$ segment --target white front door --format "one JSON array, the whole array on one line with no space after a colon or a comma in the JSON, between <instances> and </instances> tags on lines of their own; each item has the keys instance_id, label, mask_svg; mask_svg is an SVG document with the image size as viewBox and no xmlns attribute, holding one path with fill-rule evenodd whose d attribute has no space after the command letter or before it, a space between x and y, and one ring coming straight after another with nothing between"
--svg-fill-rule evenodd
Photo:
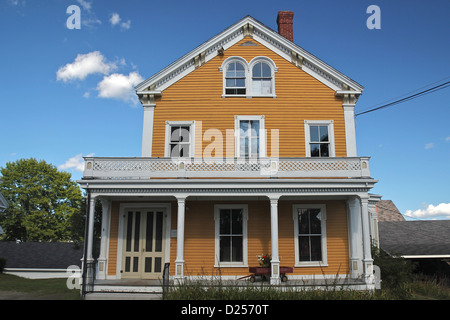
<instances>
[{"instance_id":1,"label":"white front door","mask_svg":"<svg viewBox=\"0 0 450 320\"><path fill-rule=\"evenodd\" d=\"M127 278L154 279L161 279L163 274L165 246L165 209L160 209L133 208L125 210L124 230L125 234L123 246L122 277Z\"/></svg>"}]
</instances>

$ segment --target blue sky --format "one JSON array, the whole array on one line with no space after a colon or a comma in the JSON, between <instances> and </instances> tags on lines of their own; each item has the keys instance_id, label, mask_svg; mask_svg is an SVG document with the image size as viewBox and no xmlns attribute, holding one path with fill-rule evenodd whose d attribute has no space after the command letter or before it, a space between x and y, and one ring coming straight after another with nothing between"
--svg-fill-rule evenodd
<instances>
[{"instance_id":1,"label":"blue sky","mask_svg":"<svg viewBox=\"0 0 450 320\"><path fill-rule=\"evenodd\" d=\"M142 107L133 95L133 85L149 77L248 14L276 31L276 15L279 10L294 10L294 42L364 86L365 90L355 107L358 112L440 81L450 81L450 1L440 0L418 1L352 0L280 1L241 1L193 0L189 1L99 0L1 0L0 5L0 166L17 159L32 157L42 159L71 173L74 180L79 179L82 173L77 169L82 155L111 156L141 156ZM356 120L358 156L371 156L371 175L379 181L372 192L394 201L403 215L407 213L415 219L450 218L450 87L393 107L359 116ZM81 11L81 29L68 29L66 22L70 15L65 12L70 5L77 5ZM367 29L366 22L371 14L365 13L370 4L380 7L381 29Z\"/></svg>"}]
</instances>

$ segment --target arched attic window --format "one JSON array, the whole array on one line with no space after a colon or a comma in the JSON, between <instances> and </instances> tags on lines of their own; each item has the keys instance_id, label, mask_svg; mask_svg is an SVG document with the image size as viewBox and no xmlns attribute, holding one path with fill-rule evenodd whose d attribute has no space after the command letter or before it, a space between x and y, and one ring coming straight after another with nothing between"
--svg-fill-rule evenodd
<instances>
[{"instance_id":1,"label":"arched attic window","mask_svg":"<svg viewBox=\"0 0 450 320\"><path fill-rule=\"evenodd\" d=\"M275 88L274 73L278 70L272 60L266 57L258 57L253 59L250 63L251 76L252 86L252 96L275 96Z\"/></svg>"},{"instance_id":2,"label":"arched attic window","mask_svg":"<svg viewBox=\"0 0 450 320\"><path fill-rule=\"evenodd\" d=\"M225 78L225 95L246 95L246 79L247 69L244 63L238 60L233 59L226 65Z\"/></svg>"}]
</instances>

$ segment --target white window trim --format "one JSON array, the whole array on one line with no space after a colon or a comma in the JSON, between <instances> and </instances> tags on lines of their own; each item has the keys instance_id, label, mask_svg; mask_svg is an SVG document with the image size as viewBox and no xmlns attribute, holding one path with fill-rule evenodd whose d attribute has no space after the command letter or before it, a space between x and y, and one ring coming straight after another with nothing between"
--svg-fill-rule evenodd
<instances>
[{"instance_id":1,"label":"white window trim","mask_svg":"<svg viewBox=\"0 0 450 320\"><path fill-rule=\"evenodd\" d=\"M310 142L310 126L319 125L323 126L326 125L328 126L329 144L329 150L330 156L328 157L335 157L335 149L334 126L334 121L332 120L305 120L304 122L305 144L305 153L306 157L311 157Z\"/></svg>"},{"instance_id":2,"label":"white window trim","mask_svg":"<svg viewBox=\"0 0 450 320\"><path fill-rule=\"evenodd\" d=\"M251 60L249 64L249 85L250 95L253 97L271 97L276 98L275 89L275 72L278 72L278 69L275 64L270 58L263 56L258 56ZM260 62L264 62L269 65L271 69L272 85L271 92L273 93L264 95L258 94L260 95L254 95L253 92L253 78L252 71L255 64L259 63Z\"/></svg>"},{"instance_id":3,"label":"white window trim","mask_svg":"<svg viewBox=\"0 0 450 320\"><path fill-rule=\"evenodd\" d=\"M215 232L215 263L214 267L248 267L248 244L247 246L248 238L248 205L244 204L226 204L221 205L215 205L214 208ZM221 262L220 259L220 209L243 209L243 262Z\"/></svg>"},{"instance_id":4,"label":"white window trim","mask_svg":"<svg viewBox=\"0 0 450 320\"><path fill-rule=\"evenodd\" d=\"M324 267L328 266L327 257L327 246L326 239L327 241L326 230L326 222L327 218L326 211L326 204L294 204L293 207L294 233L295 260L294 267ZM321 210L321 231L322 261L300 261L299 251L298 234L298 209L317 209L317 208Z\"/></svg>"},{"instance_id":5,"label":"white window trim","mask_svg":"<svg viewBox=\"0 0 450 320\"><path fill-rule=\"evenodd\" d=\"M241 57L237 56L233 56L228 58L224 61L219 69L223 74L223 90L222 97L245 97L249 98L256 97L269 97L276 98L275 89L275 73L279 71L275 64L270 58L263 56L259 56L252 59L249 63ZM272 81L272 93L268 95L253 95L252 90L253 86L252 79L252 70L254 65L259 62L264 62L268 64L271 69ZM242 95L226 94L226 72L228 65L233 62L239 62L244 65L245 73L246 94Z\"/></svg>"},{"instance_id":6,"label":"white window trim","mask_svg":"<svg viewBox=\"0 0 450 320\"><path fill-rule=\"evenodd\" d=\"M259 157L266 157L266 148L265 125L265 116L263 115L254 116L248 115L239 115L235 117L235 158L246 158L240 156L240 121L242 120L246 121L253 120L260 120L260 128L259 133L260 141L260 145L259 147L260 153ZM255 158L249 157L250 160Z\"/></svg>"},{"instance_id":7,"label":"white window trim","mask_svg":"<svg viewBox=\"0 0 450 320\"><path fill-rule=\"evenodd\" d=\"M194 158L195 152L195 121L166 121L165 128L165 157L171 157L170 152L171 125L172 126L183 125L187 125L190 127L189 132L190 136L189 138L190 143L189 152L190 156L184 158Z\"/></svg>"}]
</instances>

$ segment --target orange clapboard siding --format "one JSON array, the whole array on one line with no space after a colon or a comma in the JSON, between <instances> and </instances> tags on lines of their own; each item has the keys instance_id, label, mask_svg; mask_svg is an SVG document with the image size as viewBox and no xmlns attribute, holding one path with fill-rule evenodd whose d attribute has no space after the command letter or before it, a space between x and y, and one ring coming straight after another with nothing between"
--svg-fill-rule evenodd
<instances>
[{"instance_id":1,"label":"orange clapboard siding","mask_svg":"<svg viewBox=\"0 0 450 320\"><path fill-rule=\"evenodd\" d=\"M202 132L196 132L196 156L201 156L203 151L210 141L201 142L201 138L206 130L212 128L220 130L225 141L226 129L234 130L234 115L265 115L265 128L268 132L267 137L267 155L270 156L271 129L279 129L280 157L305 157L304 120L334 120L335 149L337 158L346 156L344 117L341 99L336 97L334 91L275 53L262 45L254 46L239 46L243 42L253 40L248 37L227 50L223 56L217 56L208 62L166 89L161 98L157 98L154 116L154 126L152 156L157 157L163 157L165 144L165 121L172 121L191 120L201 121ZM239 56L250 62L254 57L263 56L271 58L279 69L275 74L275 90L276 98L266 97L247 98L243 97L230 97L222 98L223 88L223 73L219 70L224 60L232 56ZM234 139L226 142L234 146Z\"/></svg>"}]
</instances>

